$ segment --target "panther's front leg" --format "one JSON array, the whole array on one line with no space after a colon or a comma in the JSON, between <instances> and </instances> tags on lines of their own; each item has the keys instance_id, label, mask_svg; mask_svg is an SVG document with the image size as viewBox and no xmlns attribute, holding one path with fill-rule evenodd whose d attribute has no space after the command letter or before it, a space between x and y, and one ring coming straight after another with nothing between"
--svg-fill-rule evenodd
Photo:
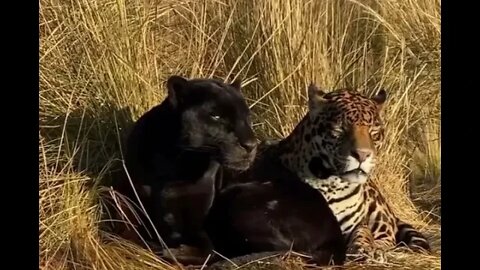
<instances>
[{"instance_id":1,"label":"panther's front leg","mask_svg":"<svg viewBox=\"0 0 480 270\"><path fill-rule=\"evenodd\" d=\"M347 258L354 261L368 261L372 260L381 262L385 261L385 257L384 253L382 249L377 248L371 231L367 224L361 224L355 229L351 232L348 240L347 249Z\"/></svg>"}]
</instances>

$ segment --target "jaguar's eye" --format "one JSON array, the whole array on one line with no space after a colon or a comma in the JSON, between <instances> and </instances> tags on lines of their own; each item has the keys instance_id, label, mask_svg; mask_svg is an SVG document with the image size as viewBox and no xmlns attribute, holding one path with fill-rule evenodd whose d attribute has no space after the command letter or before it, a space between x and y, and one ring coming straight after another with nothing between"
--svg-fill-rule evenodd
<instances>
[{"instance_id":1,"label":"jaguar's eye","mask_svg":"<svg viewBox=\"0 0 480 270\"><path fill-rule=\"evenodd\" d=\"M371 129L370 132L371 137L373 141L379 141L383 139L383 129Z\"/></svg>"},{"instance_id":2,"label":"jaguar's eye","mask_svg":"<svg viewBox=\"0 0 480 270\"><path fill-rule=\"evenodd\" d=\"M219 115L215 114L211 114L210 117L212 120L216 121L220 120L221 117Z\"/></svg>"}]
</instances>

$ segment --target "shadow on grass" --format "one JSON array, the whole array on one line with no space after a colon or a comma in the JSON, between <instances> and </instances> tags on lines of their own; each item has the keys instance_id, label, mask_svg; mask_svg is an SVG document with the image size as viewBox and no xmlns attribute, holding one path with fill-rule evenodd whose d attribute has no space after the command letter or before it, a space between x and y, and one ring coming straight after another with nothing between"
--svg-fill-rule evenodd
<instances>
[{"instance_id":1,"label":"shadow on grass","mask_svg":"<svg viewBox=\"0 0 480 270\"><path fill-rule=\"evenodd\" d=\"M136 224L142 211L138 208L133 206L139 204L133 198L133 190L130 185L122 163L122 154L125 150L126 139L134 123L131 111L129 107L118 108L111 104L94 109L89 108L85 109L74 110L67 114L50 117L44 117L40 122L40 134L48 144L60 147L60 158L46 158L48 162L54 162L59 163L55 166L59 171L66 167L91 179L82 187L88 192L93 192L92 203L99 204L101 211L98 223L100 230L105 233L101 234L103 240L108 242L109 235L113 234L138 243L135 233L130 230L126 224Z\"/></svg>"},{"instance_id":2,"label":"shadow on grass","mask_svg":"<svg viewBox=\"0 0 480 270\"><path fill-rule=\"evenodd\" d=\"M428 217L432 219L436 223L440 223L441 217L441 181L439 176L438 179L426 179L423 177L412 177L410 185L411 187L410 192L412 201L417 208L423 212L428 213Z\"/></svg>"},{"instance_id":3,"label":"shadow on grass","mask_svg":"<svg viewBox=\"0 0 480 270\"><path fill-rule=\"evenodd\" d=\"M54 161L58 163L57 168L71 167L75 171L89 176L92 180L92 185L108 185L112 183L113 177L118 171L123 171L121 162L125 139L134 121L131 117L130 107L117 108L113 105L109 105L93 109L89 108L74 110L67 114L40 118L40 133L43 138L48 144L56 146L61 153ZM48 162L53 162L51 158Z\"/></svg>"}]
</instances>

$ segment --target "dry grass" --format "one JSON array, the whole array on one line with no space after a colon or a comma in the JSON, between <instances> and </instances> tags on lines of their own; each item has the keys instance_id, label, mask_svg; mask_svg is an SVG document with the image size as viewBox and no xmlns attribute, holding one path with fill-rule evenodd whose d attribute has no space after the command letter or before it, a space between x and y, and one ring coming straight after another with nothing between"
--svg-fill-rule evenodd
<instances>
[{"instance_id":1,"label":"dry grass","mask_svg":"<svg viewBox=\"0 0 480 270\"><path fill-rule=\"evenodd\" d=\"M440 205L440 105L440 0L382 0L346 1L266 0L262 1L206 0L202 1L180 0L40 0L40 180L40 260L42 269L168 269L172 268L147 251L107 235L99 229L102 207L100 180L113 180L112 173L120 168L122 138L135 119L148 108L160 102L164 96L163 81L173 73L191 77L214 76L228 80L243 78L244 92L255 115L255 127L260 137L283 137L290 131L305 111L306 86L311 80L328 89L349 86L357 87L370 95L383 86L389 91L389 100L384 116L388 131L375 179L400 217L427 230L434 228L433 239L437 246L437 255L432 257L392 253L393 265L383 264L377 268L439 269L439 229L428 214ZM411 192L421 201L439 202L426 208L418 208L409 196ZM306 266L290 263L289 268L300 269ZM353 265L352 270L366 266Z\"/></svg>"}]
</instances>

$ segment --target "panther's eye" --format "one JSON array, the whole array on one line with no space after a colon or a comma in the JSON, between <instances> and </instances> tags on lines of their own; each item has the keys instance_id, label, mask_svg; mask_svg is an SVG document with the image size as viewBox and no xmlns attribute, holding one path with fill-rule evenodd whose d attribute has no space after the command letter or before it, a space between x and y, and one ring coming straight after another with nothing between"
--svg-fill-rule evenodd
<instances>
[{"instance_id":1,"label":"panther's eye","mask_svg":"<svg viewBox=\"0 0 480 270\"><path fill-rule=\"evenodd\" d=\"M337 138L341 136L342 134L342 130L340 129L333 129L331 133L333 137Z\"/></svg>"},{"instance_id":2,"label":"panther's eye","mask_svg":"<svg viewBox=\"0 0 480 270\"><path fill-rule=\"evenodd\" d=\"M210 117L212 120L216 121L220 120L221 117L217 114L211 114Z\"/></svg>"},{"instance_id":3,"label":"panther's eye","mask_svg":"<svg viewBox=\"0 0 480 270\"><path fill-rule=\"evenodd\" d=\"M340 137L341 136L343 131L341 125L339 124L337 124L332 126L331 135L336 138Z\"/></svg>"}]
</instances>

